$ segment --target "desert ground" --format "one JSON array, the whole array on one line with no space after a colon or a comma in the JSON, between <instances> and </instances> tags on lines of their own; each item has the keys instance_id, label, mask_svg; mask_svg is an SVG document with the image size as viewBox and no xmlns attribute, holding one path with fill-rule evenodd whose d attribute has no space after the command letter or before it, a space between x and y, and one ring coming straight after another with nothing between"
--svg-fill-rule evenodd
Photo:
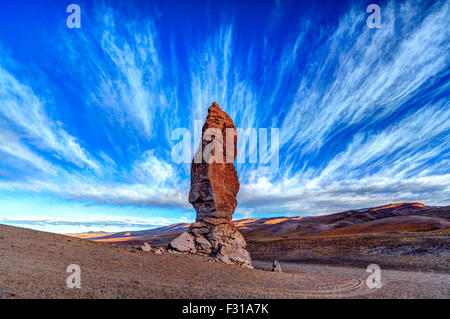
<instances>
[{"instance_id":1,"label":"desert ground","mask_svg":"<svg viewBox=\"0 0 450 319\"><path fill-rule=\"evenodd\" d=\"M0 298L450 298L450 275L447 270L435 271L428 271L408 269L382 269L381 281L382 287L378 289L369 289L366 284L368 274L362 264L342 266L303 262L281 261L283 273L270 272L271 261L253 259L254 270L237 266L210 262L197 256L170 254L159 254L139 250L132 246L124 246L9 226L0 225ZM81 269L81 289L66 287L66 279L70 274L65 271L69 264L78 264Z\"/></svg>"},{"instance_id":2,"label":"desert ground","mask_svg":"<svg viewBox=\"0 0 450 319\"><path fill-rule=\"evenodd\" d=\"M450 273L450 231L433 231L431 232L391 233L382 233L336 236L307 236L300 239L293 239L262 241L248 241L248 248L254 260L264 260L269 261L274 259L291 263L298 261L305 263L329 265L343 265L364 267L372 263L377 264L384 269L413 270L417 271Z\"/></svg>"},{"instance_id":3,"label":"desert ground","mask_svg":"<svg viewBox=\"0 0 450 319\"><path fill-rule=\"evenodd\" d=\"M450 206L439 207L427 206L420 203L397 203L382 206L313 217L284 217L244 219L232 221L247 241L247 248L253 260L268 261L275 260L292 263L303 263L357 267L365 267L373 262L385 269L428 271L450 273ZM71 234L76 237L101 242L139 247L146 242L155 247L166 247L170 242L188 228L190 224L183 223L145 230L114 233L97 233Z\"/></svg>"}]
</instances>

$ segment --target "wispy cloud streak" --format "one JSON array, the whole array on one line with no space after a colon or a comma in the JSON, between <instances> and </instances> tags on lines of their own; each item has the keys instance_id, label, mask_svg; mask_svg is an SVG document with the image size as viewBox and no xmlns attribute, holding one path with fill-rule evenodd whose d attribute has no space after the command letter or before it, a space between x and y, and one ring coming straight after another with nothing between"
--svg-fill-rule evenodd
<instances>
[{"instance_id":1,"label":"wispy cloud streak","mask_svg":"<svg viewBox=\"0 0 450 319\"><path fill-rule=\"evenodd\" d=\"M132 10L135 14L99 3L91 13L93 24L71 33L55 32L60 52L66 53L64 61L55 55L53 59L61 65L58 76L70 77L68 85L58 85L50 76L48 90L42 90L39 81L14 71L3 51L0 66L0 191L10 193L20 191L52 194L62 198L113 205L155 207L166 209L193 210L187 200L189 186L189 166L175 164L170 157L173 142L170 138L173 129L184 126L192 131L194 120L204 120L209 105L216 100L240 128L280 128L280 168L275 175L258 176L258 164L237 164L241 186L237 215L246 217L273 214L300 214L313 215L402 201L422 201L428 204L444 205L450 203L450 141L449 68L450 54L449 1L438 1L429 6L410 1L399 3L391 1L382 6L382 29L367 29L365 8L356 4L324 25L316 22L324 20L321 11L310 11L289 22L289 28L279 28L296 3L275 1L272 14L267 13L269 22L247 32L238 13L215 20L209 17L211 27L206 32L192 21L182 30L164 19L166 13L155 10ZM57 110L58 96L66 96L71 116L59 116ZM290 30L282 35L279 30ZM51 71L42 67L42 73Z\"/></svg>"}]
</instances>

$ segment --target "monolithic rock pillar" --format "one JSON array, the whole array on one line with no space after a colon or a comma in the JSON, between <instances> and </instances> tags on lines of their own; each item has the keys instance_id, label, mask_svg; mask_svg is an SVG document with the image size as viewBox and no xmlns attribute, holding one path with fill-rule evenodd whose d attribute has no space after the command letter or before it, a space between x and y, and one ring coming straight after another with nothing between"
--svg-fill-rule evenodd
<instances>
[{"instance_id":1,"label":"monolithic rock pillar","mask_svg":"<svg viewBox=\"0 0 450 319\"><path fill-rule=\"evenodd\" d=\"M194 207L197 213L196 222L191 225L189 229L171 242L169 248L177 251L194 253L214 257L219 261L251 267L250 255L245 249L246 244L242 235L231 222L237 203L236 198L239 188L237 173L234 166L234 162L237 152L237 135L236 128L231 118L214 102L208 110L208 115L202 130L202 139L198 150L191 164L191 187L189 195L189 201Z\"/></svg>"}]
</instances>

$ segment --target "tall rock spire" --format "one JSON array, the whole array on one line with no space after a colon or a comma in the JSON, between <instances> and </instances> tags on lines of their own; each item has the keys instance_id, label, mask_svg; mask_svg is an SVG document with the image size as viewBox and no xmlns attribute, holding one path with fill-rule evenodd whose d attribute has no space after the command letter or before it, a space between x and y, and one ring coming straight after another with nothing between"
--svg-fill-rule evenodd
<instances>
[{"instance_id":1,"label":"tall rock spire","mask_svg":"<svg viewBox=\"0 0 450 319\"><path fill-rule=\"evenodd\" d=\"M239 190L239 183L234 163L237 152L237 132L232 120L215 101L208 110L208 115L202 130L202 139L191 165L191 189L189 195L189 201L194 207L197 213L196 222L191 225L189 229L171 242L168 248L182 252L189 252L214 257L219 261L251 267L250 255L245 249L246 244L244 238L231 222L237 203L236 197Z\"/></svg>"}]
</instances>

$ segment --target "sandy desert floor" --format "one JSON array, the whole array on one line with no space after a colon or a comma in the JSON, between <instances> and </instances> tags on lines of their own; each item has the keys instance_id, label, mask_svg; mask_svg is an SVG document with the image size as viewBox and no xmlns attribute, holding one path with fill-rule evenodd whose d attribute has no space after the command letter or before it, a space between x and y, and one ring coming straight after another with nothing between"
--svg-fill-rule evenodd
<instances>
[{"instance_id":1,"label":"sandy desert floor","mask_svg":"<svg viewBox=\"0 0 450 319\"><path fill-rule=\"evenodd\" d=\"M254 260L271 260L275 259L286 262L295 262L299 260L303 263L358 267L363 268L372 263L377 264L384 269L392 269L413 271L438 272L450 274L450 231L436 231L434 232L383 233L320 237L304 237L299 239L247 241L247 248Z\"/></svg>"},{"instance_id":2,"label":"sandy desert floor","mask_svg":"<svg viewBox=\"0 0 450 319\"><path fill-rule=\"evenodd\" d=\"M292 263L282 263L284 273L275 273L263 270L271 267L269 263L255 260L254 265L257 269L246 269L236 266L208 262L194 256L174 255L170 254L158 255L154 253L141 251L134 248L90 241L66 236L0 225L0 298L450 298L450 274L444 273L391 270L382 269L382 287L378 289L367 289L366 280L369 275L364 268ZM81 289L70 289L66 287L66 279L70 274L65 271L69 264L78 264L81 269Z\"/></svg>"}]
</instances>

